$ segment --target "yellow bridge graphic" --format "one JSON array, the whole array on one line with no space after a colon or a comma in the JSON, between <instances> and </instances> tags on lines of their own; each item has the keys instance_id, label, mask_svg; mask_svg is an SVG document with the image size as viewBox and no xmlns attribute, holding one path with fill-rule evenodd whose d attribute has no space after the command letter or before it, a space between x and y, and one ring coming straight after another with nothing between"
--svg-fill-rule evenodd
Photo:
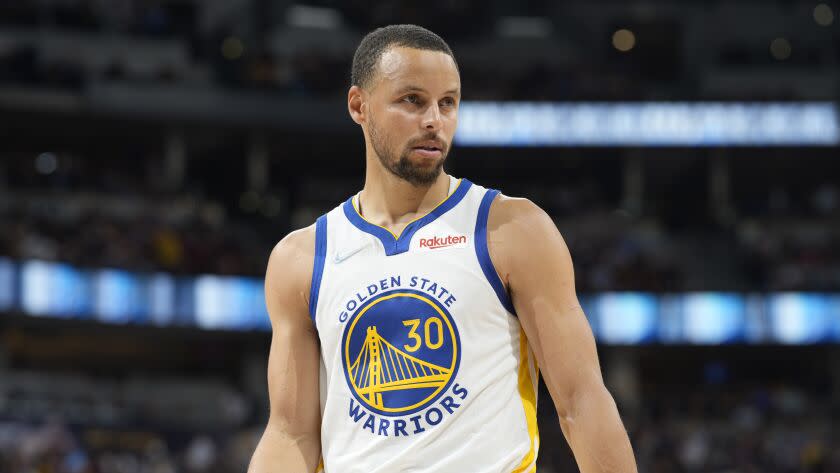
<instances>
[{"instance_id":1,"label":"yellow bridge graphic","mask_svg":"<svg viewBox=\"0 0 840 473\"><path fill-rule=\"evenodd\" d=\"M349 368L349 373L351 380L359 395L363 397L373 406L377 408L383 409L382 392L407 389L426 388L436 388L444 386L450 377L452 370L416 358L400 350L379 335L375 326L367 328L366 340L356 359Z\"/></svg>"}]
</instances>

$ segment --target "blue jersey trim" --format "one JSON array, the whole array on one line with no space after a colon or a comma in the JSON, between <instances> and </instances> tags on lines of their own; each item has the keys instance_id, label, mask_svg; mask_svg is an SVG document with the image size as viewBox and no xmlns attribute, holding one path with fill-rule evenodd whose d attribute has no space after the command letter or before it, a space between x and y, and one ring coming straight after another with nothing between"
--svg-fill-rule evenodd
<instances>
[{"instance_id":1,"label":"blue jersey trim","mask_svg":"<svg viewBox=\"0 0 840 473\"><path fill-rule=\"evenodd\" d=\"M486 278L493 288L502 304L511 314L516 315L515 310L508 294L491 260L487 244L487 226L490 208L493 200L501 191L493 189L488 189L483 197L479 207L475 231L475 249L480 266Z\"/></svg>"},{"instance_id":2,"label":"blue jersey trim","mask_svg":"<svg viewBox=\"0 0 840 473\"><path fill-rule=\"evenodd\" d=\"M309 309L310 315L314 324L316 321L316 314L318 299L325 261L327 241L327 216L326 214L319 217L316 222L315 247L314 263L311 283L309 303Z\"/></svg>"},{"instance_id":3,"label":"blue jersey trim","mask_svg":"<svg viewBox=\"0 0 840 473\"><path fill-rule=\"evenodd\" d=\"M432 222L455 206L464 198L472 184L469 180L462 178L456 190L430 212L424 216L408 224L401 234L397 237L387 229L366 220L360 215L353 204L352 195L343 205L344 214L352 224L360 230L376 237L381 241L387 256L403 253L408 251L413 236L419 229Z\"/></svg>"}]
</instances>

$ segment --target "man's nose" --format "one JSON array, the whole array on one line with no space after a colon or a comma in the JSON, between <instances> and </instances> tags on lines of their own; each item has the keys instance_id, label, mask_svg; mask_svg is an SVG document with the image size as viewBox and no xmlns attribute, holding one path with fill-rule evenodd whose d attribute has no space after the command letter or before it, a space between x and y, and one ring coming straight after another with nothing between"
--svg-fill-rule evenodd
<instances>
[{"instance_id":1,"label":"man's nose","mask_svg":"<svg viewBox=\"0 0 840 473\"><path fill-rule=\"evenodd\" d=\"M423 120L422 124L424 129L432 131L440 129L441 125L441 118L440 109L436 103L429 106L425 112L423 116Z\"/></svg>"}]
</instances>

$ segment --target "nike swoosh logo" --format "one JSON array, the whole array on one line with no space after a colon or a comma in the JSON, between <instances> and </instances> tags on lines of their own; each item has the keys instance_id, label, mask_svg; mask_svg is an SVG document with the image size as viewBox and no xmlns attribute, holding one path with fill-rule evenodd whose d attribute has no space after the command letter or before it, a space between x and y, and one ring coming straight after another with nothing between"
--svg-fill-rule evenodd
<instances>
[{"instance_id":1,"label":"nike swoosh logo","mask_svg":"<svg viewBox=\"0 0 840 473\"><path fill-rule=\"evenodd\" d=\"M341 254L336 254L334 260L334 264L338 264L344 261L359 252L366 248L368 245L366 244L347 253Z\"/></svg>"}]
</instances>

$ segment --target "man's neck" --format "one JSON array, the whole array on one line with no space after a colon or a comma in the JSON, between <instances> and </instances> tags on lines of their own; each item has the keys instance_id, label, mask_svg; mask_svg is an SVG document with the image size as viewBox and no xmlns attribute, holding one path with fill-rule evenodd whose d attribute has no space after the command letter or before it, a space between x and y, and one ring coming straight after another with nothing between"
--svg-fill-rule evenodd
<instances>
[{"instance_id":1,"label":"man's neck","mask_svg":"<svg viewBox=\"0 0 840 473\"><path fill-rule=\"evenodd\" d=\"M450 177L442 170L436 180L428 187L417 187L406 181L394 175L380 166L368 166L365 185L359 196L359 210L366 220L389 229L396 226L398 231L402 230L401 226L429 212L449 195Z\"/></svg>"}]
</instances>

